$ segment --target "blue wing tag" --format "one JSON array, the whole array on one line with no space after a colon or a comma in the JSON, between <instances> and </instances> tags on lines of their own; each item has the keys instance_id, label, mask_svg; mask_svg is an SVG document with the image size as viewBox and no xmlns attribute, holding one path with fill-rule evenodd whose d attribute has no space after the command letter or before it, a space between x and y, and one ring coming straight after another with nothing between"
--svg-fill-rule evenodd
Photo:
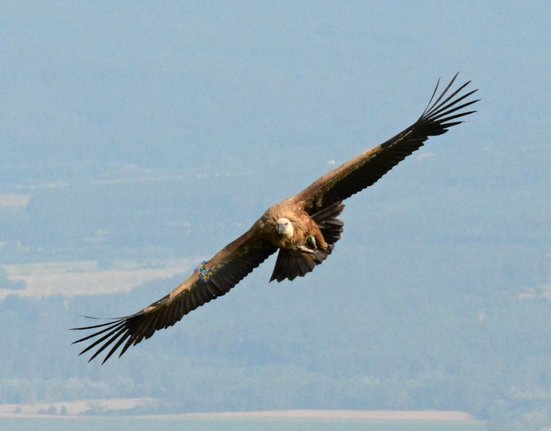
<instances>
[{"instance_id":1,"label":"blue wing tag","mask_svg":"<svg viewBox=\"0 0 551 431\"><path fill-rule=\"evenodd\" d=\"M208 262L204 261L195 269L195 272L198 272L199 274L200 281L205 283L208 282L213 274L213 271L204 265Z\"/></svg>"}]
</instances>

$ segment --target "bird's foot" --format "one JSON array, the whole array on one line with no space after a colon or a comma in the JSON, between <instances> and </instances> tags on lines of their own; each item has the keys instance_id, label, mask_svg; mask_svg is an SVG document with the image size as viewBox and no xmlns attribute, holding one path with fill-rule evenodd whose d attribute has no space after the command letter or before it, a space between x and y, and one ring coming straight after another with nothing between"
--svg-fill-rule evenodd
<instances>
[{"instance_id":1,"label":"bird's foot","mask_svg":"<svg viewBox=\"0 0 551 431\"><path fill-rule=\"evenodd\" d=\"M300 246L296 246L296 249L303 252L312 254L316 251L309 248L304 245L298 245Z\"/></svg>"}]
</instances>

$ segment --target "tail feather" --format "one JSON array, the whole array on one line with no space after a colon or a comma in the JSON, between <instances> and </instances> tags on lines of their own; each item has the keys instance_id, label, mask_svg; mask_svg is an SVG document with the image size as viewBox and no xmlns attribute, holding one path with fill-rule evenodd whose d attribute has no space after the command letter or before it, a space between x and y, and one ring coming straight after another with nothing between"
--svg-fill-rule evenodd
<instances>
[{"instance_id":1,"label":"tail feather","mask_svg":"<svg viewBox=\"0 0 551 431\"><path fill-rule=\"evenodd\" d=\"M334 247L330 244L326 250L319 249L312 253L307 253L296 250L289 250L281 249L278 254L275 266L270 281L277 280L279 283L285 279L293 280L297 277L301 277L312 271L316 265L322 263L331 252Z\"/></svg>"}]
</instances>

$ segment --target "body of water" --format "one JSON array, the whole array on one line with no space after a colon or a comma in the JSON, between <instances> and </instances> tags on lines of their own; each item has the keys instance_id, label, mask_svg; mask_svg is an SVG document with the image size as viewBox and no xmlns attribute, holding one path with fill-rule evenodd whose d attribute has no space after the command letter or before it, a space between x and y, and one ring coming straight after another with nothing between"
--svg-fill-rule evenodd
<instances>
[{"instance_id":1,"label":"body of water","mask_svg":"<svg viewBox=\"0 0 551 431\"><path fill-rule=\"evenodd\" d=\"M224 420L216 419L187 419L116 417L49 418L0 418L0 431L95 431L148 431L152 430L175 431L340 431L485 431L484 423L436 422L412 421L383 422L355 420L307 420L235 419Z\"/></svg>"}]
</instances>

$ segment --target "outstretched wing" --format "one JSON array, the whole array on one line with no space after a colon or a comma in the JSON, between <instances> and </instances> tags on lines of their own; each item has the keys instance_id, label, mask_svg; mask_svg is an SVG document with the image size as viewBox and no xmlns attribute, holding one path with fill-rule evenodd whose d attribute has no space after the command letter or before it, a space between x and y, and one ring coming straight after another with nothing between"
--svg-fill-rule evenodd
<instances>
[{"instance_id":1,"label":"outstretched wing","mask_svg":"<svg viewBox=\"0 0 551 431\"><path fill-rule=\"evenodd\" d=\"M464 92L470 81L453 90L452 87L458 75L457 73L442 92L436 97L438 89L438 83L425 110L416 122L384 143L362 153L319 179L293 198L296 202L301 202L305 209L311 214L343 200L373 184L397 164L422 146L428 137L443 134L452 126L462 123L458 119L477 111L465 111L465 108L479 101L467 99L478 90Z\"/></svg>"},{"instance_id":2,"label":"outstretched wing","mask_svg":"<svg viewBox=\"0 0 551 431\"><path fill-rule=\"evenodd\" d=\"M106 361L120 348L119 356L125 353L128 348L150 337L158 330L172 326L189 312L210 301L225 294L277 249L260 236L260 226L258 221L249 231L228 245L207 262L203 262L189 278L164 297L136 313L132 315L95 325L75 328L73 330L90 330L94 332L77 340L72 344L84 342L91 343L79 353L82 354L95 349L90 361L108 348L109 349L102 363Z\"/></svg>"}]
</instances>

